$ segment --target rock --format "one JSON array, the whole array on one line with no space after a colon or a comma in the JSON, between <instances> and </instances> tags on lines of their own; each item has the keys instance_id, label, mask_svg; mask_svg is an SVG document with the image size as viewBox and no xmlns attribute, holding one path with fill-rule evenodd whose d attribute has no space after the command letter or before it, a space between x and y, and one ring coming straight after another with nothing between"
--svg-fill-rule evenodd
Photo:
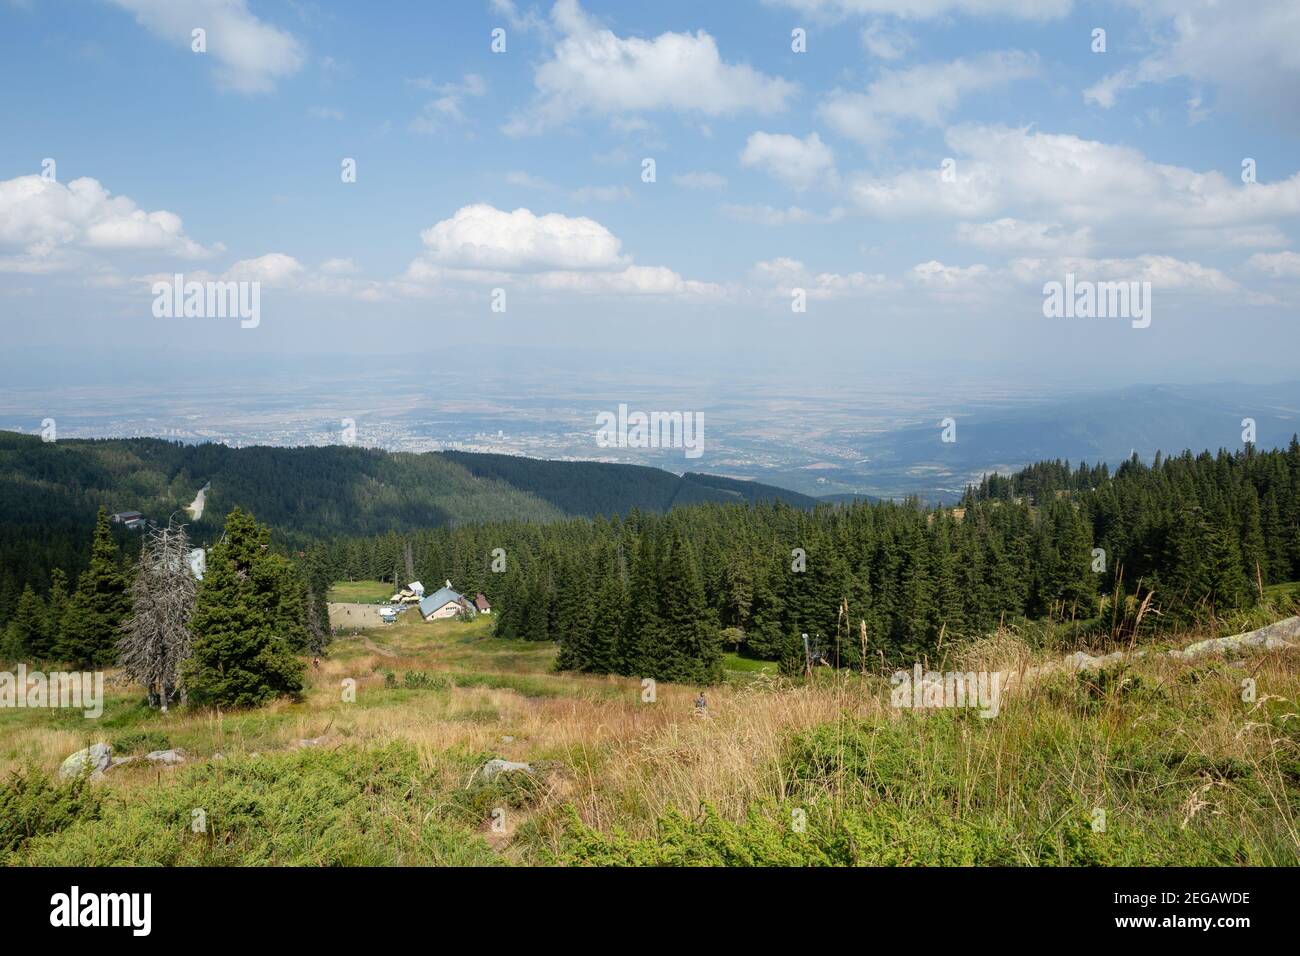
<instances>
[{"instance_id":1,"label":"rock","mask_svg":"<svg viewBox=\"0 0 1300 956\"><path fill-rule=\"evenodd\" d=\"M324 736L314 738L296 740L296 747L303 748L318 747L324 745L328 738Z\"/></svg>"},{"instance_id":2,"label":"rock","mask_svg":"<svg viewBox=\"0 0 1300 956\"><path fill-rule=\"evenodd\" d=\"M71 755L62 763L59 773L64 779L76 777L89 767L91 777L101 776L110 765L112 752L111 746L101 741Z\"/></svg>"},{"instance_id":3,"label":"rock","mask_svg":"<svg viewBox=\"0 0 1300 956\"><path fill-rule=\"evenodd\" d=\"M488 761L480 771L485 781L490 781L500 774L506 772L523 771L531 774L534 770L528 762L514 762L497 758Z\"/></svg>"},{"instance_id":4,"label":"rock","mask_svg":"<svg viewBox=\"0 0 1300 956\"><path fill-rule=\"evenodd\" d=\"M1271 651L1295 646L1294 640L1300 636L1300 616L1294 616L1252 631L1232 636L1206 640L1192 644L1181 650L1171 650L1170 656L1184 660L1188 660L1214 653L1237 651L1249 648Z\"/></svg>"},{"instance_id":5,"label":"rock","mask_svg":"<svg viewBox=\"0 0 1300 956\"><path fill-rule=\"evenodd\" d=\"M129 757L116 758L118 757L111 758L109 765L103 770L106 773L120 766L136 762L140 759L138 756L127 756Z\"/></svg>"},{"instance_id":6,"label":"rock","mask_svg":"<svg viewBox=\"0 0 1300 956\"><path fill-rule=\"evenodd\" d=\"M515 739L514 736L505 735L500 738L500 742L507 743L513 743Z\"/></svg>"},{"instance_id":7,"label":"rock","mask_svg":"<svg viewBox=\"0 0 1300 956\"><path fill-rule=\"evenodd\" d=\"M170 749L151 752L146 755L145 759L154 763L159 763L167 765L176 765L185 762L184 752L176 749Z\"/></svg>"}]
</instances>

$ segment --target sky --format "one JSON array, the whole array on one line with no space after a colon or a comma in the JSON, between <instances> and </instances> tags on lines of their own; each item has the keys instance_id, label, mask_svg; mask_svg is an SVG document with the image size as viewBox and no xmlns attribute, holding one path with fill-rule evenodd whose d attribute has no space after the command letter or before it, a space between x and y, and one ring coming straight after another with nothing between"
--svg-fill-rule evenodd
<instances>
[{"instance_id":1,"label":"sky","mask_svg":"<svg viewBox=\"0 0 1300 956\"><path fill-rule=\"evenodd\" d=\"M1098 385L1294 378L1300 278L1300 4L1287 0L1232 4L1193 0L1085 3L1075 0L736 0L634 4L593 0L333 3L308 0L0 0L0 326L11 371L82 362L176 361L212 370L294 365L314 354L484 363L546 354L578 368L759 370L788 384L837 376L993 377ZM1045 285L1066 280L1150 284L1149 319L1044 315ZM257 282L259 318L158 316L157 284L179 274L188 282Z\"/></svg>"}]
</instances>

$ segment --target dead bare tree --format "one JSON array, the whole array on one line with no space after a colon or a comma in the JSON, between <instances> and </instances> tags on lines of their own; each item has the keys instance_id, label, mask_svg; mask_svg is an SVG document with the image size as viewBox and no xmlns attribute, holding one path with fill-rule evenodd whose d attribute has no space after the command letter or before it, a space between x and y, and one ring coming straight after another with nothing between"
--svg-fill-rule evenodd
<instances>
[{"instance_id":1,"label":"dead bare tree","mask_svg":"<svg viewBox=\"0 0 1300 956\"><path fill-rule=\"evenodd\" d=\"M129 676L148 690L150 707L160 707L164 713L178 693L184 703L184 692L180 679L181 664L191 655L190 617L194 607L197 583L189 562L190 542L184 526L170 521L167 528L152 528L142 544L139 566L131 590L133 612L122 625L123 635L118 644L120 662Z\"/></svg>"}]
</instances>

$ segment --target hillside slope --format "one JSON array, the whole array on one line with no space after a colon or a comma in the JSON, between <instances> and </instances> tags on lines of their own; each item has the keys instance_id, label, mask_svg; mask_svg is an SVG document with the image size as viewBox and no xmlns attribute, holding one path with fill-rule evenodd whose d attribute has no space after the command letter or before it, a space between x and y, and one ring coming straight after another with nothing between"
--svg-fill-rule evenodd
<instances>
[{"instance_id":1,"label":"hillside slope","mask_svg":"<svg viewBox=\"0 0 1300 956\"><path fill-rule=\"evenodd\" d=\"M0 565L15 582L46 588L49 567L59 566L75 575L84 558L98 506L114 511L136 510L161 523L174 513L183 521L198 489L209 483L202 519L190 522L192 538L204 544L218 535L225 515L238 505L277 531L277 540L298 547L323 536L372 534L487 521L552 521L572 516L626 513L634 508L654 513L685 504L781 499L799 507L813 507L814 499L769 486L697 474L679 476L651 467L607 463L547 461L456 452L413 454L344 446L282 448L263 446L235 448L220 444L192 445L152 438L42 441L36 436L0 431Z\"/></svg>"}]
</instances>

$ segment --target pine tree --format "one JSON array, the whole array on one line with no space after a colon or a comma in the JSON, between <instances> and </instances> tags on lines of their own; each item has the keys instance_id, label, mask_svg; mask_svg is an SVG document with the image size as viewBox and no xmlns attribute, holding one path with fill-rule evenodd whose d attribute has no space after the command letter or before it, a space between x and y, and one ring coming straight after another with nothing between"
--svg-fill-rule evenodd
<instances>
[{"instance_id":1,"label":"pine tree","mask_svg":"<svg viewBox=\"0 0 1300 956\"><path fill-rule=\"evenodd\" d=\"M619 671L619 637L626 614L627 604L627 591L623 574L615 561L613 566L602 576L592 611L589 639L586 643L587 658L581 669L593 673L615 673Z\"/></svg>"},{"instance_id":2,"label":"pine tree","mask_svg":"<svg viewBox=\"0 0 1300 956\"><path fill-rule=\"evenodd\" d=\"M112 664L116 657L116 645L121 623L131 611L130 599L127 592L128 581L118 562L118 552L111 533L108 513L102 506L98 513L89 566L80 575L76 592L69 605L55 651L57 657L76 668L94 668Z\"/></svg>"},{"instance_id":3,"label":"pine tree","mask_svg":"<svg viewBox=\"0 0 1300 956\"><path fill-rule=\"evenodd\" d=\"M721 678L721 644L719 631L706 599L700 571L690 544L679 529L674 529L661 568L659 615L663 634L652 655L653 662L649 670L642 675L670 681L707 683Z\"/></svg>"},{"instance_id":4,"label":"pine tree","mask_svg":"<svg viewBox=\"0 0 1300 956\"><path fill-rule=\"evenodd\" d=\"M659 569L657 552L651 532L647 530L640 539L632 569L628 606L620 641L620 672L628 676L655 677L663 636L663 626L659 615L658 586Z\"/></svg>"},{"instance_id":5,"label":"pine tree","mask_svg":"<svg viewBox=\"0 0 1300 956\"><path fill-rule=\"evenodd\" d=\"M43 646L33 649L33 654L40 660L52 658L60 639L70 600L67 576L62 569L56 567L51 570L51 585L46 605L46 614L47 618Z\"/></svg>"},{"instance_id":6,"label":"pine tree","mask_svg":"<svg viewBox=\"0 0 1300 956\"><path fill-rule=\"evenodd\" d=\"M191 702L206 705L242 707L261 705L280 695L298 693L302 687L303 665L290 648L307 644L300 585L286 559L269 552L270 534L237 507L226 518L224 538L212 548L191 619L192 655L182 672Z\"/></svg>"},{"instance_id":7,"label":"pine tree","mask_svg":"<svg viewBox=\"0 0 1300 956\"><path fill-rule=\"evenodd\" d=\"M22 592L8 627L7 646L1 655L15 659L34 660L41 656L40 649L47 645L48 619L45 604L28 584Z\"/></svg>"}]
</instances>

